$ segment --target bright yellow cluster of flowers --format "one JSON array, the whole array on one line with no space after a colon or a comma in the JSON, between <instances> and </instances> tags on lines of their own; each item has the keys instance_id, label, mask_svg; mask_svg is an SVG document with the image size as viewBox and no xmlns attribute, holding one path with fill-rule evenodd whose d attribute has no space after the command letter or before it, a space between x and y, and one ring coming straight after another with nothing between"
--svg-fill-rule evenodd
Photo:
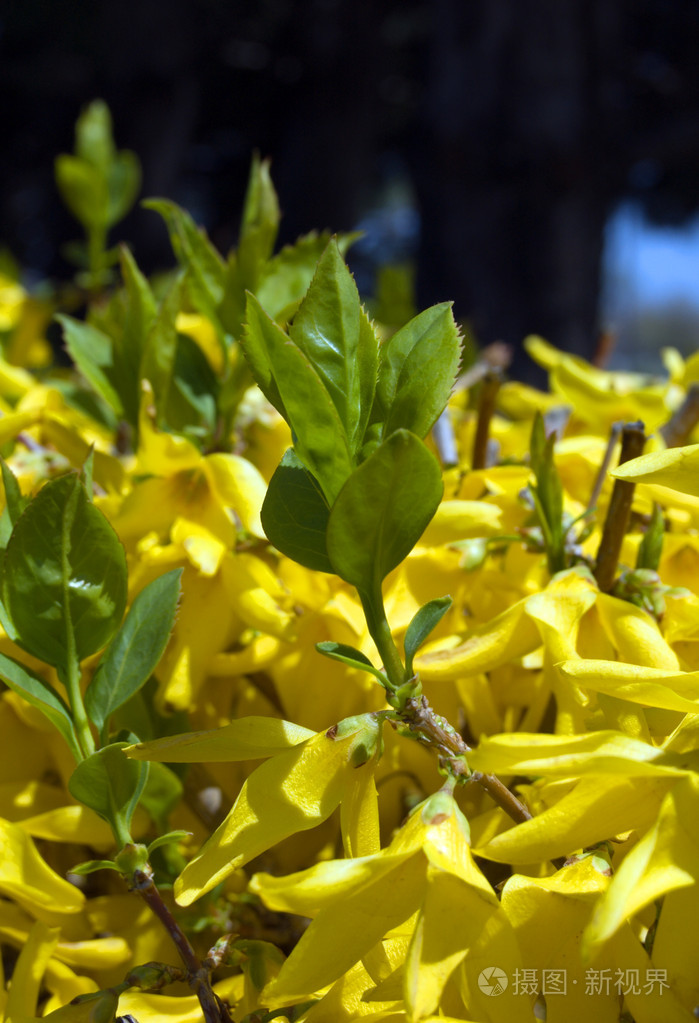
<instances>
[{"instance_id":1,"label":"bright yellow cluster of flowers","mask_svg":"<svg viewBox=\"0 0 699 1023\"><path fill-rule=\"evenodd\" d=\"M332 639L376 657L357 596L346 583L289 561L269 547L260 523L260 508L272 470L291 441L288 428L254 388L247 393L236 427L236 452L201 453L191 441L155 428L152 391L142 388L137 451L123 456L114 432L69 397L63 376L32 373L43 350L24 315L38 315L17 285L0 285L0 326L8 341L0 368L0 445L25 494L94 453L96 500L127 549L130 599L169 568L182 568L182 598L174 633L156 672L155 700L128 704L129 728L154 738L132 747L131 756L169 764L205 764L168 773L169 825L192 834L168 860L182 924L215 939L232 931L240 936L237 965L223 969L214 988L236 1022L286 1018L305 1023L441 1020L690 1023L699 1004L699 759L699 447L666 448L659 433L699 376L699 359L667 353L668 379L662 383L601 371L532 337L528 350L550 373L549 395L511 382L502 388L491 434L501 450L498 465L473 471L469 464L476 418L464 392L456 392L449 411L460 463L445 472L445 499L414 551L389 577L384 588L387 616L398 644L419 606L449 592L454 603L414 662L431 706L467 738L469 771L497 775L527 803L532 819L515 825L478 785L447 783L434 752L379 718L386 694L366 672L319 657L314 644ZM133 990L68 1004L73 998L117 986L133 968L149 961L176 963L175 951L159 922L109 873L70 883L64 876L82 858L114 852L108 826L66 790L74 764L62 736L15 692L4 692L0 701L0 940L13 971L0 996L0 1020L22 1023L43 1015L72 1023L130 1014L141 1023L199 1021L200 1002L182 983L162 993ZM532 478L526 458L533 415L562 406L572 410L554 454L571 522L587 509L613 422L640 419L652 433L647 454L612 474L635 482L634 519L643 524L657 502L668 525L658 572L663 599L648 607L599 590L584 561L594 559L613 481L607 476L575 566L550 577L542 550L524 542L532 512L520 495ZM187 311L178 324L213 359L208 321ZM632 567L644 532L636 526L625 538L620 562ZM0 650L46 672L2 633ZM136 837L154 832L147 806L134 819Z\"/></svg>"}]
</instances>

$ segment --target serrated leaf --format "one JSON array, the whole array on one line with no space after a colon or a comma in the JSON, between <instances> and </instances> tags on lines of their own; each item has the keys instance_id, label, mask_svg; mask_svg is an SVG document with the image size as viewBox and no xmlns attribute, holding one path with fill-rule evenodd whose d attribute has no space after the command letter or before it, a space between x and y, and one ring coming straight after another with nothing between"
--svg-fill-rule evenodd
<instances>
[{"instance_id":1,"label":"serrated leaf","mask_svg":"<svg viewBox=\"0 0 699 1023\"><path fill-rule=\"evenodd\" d=\"M68 787L73 797L94 811L111 825L117 839L125 844L131 841L129 830L131 820L146 782L149 764L128 759L122 751L129 743L119 742L104 747L78 764L69 781Z\"/></svg>"},{"instance_id":2,"label":"serrated leaf","mask_svg":"<svg viewBox=\"0 0 699 1023\"><path fill-rule=\"evenodd\" d=\"M339 253L336 242L332 239L320 259L310 286L289 329L290 338L306 356L320 378L338 413L352 451L356 452L360 447L373 402L378 362L378 340L368 319L362 309L354 279Z\"/></svg>"},{"instance_id":3,"label":"serrated leaf","mask_svg":"<svg viewBox=\"0 0 699 1023\"><path fill-rule=\"evenodd\" d=\"M386 685L386 678L380 670L374 667L370 660L360 651L349 645L338 643L334 641L324 641L315 644L317 651L323 655L346 664L351 667L367 672L375 676L382 684Z\"/></svg>"},{"instance_id":4,"label":"serrated leaf","mask_svg":"<svg viewBox=\"0 0 699 1023\"><path fill-rule=\"evenodd\" d=\"M76 760L80 760L82 756L69 709L58 693L51 688L42 678L23 665L0 652L0 678L14 691L23 697L27 702L41 711L57 729L67 742Z\"/></svg>"},{"instance_id":5,"label":"serrated leaf","mask_svg":"<svg viewBox=\"0 0 699 1023\"><path fill-rule=\"evenodd\" d=\"M112 339L106 334L90 324L79 321L59 313L56 318L63 328L66 349L79 370L97 392L119 416L124 416L124 406L120 395L121 383L115 361Z\"/></svg>"},{"instance_id":6,"label":"serrated leaf","mask_svg":"<svg viewBox=\"0 0 699 1023\"><path fill-rule=\"evenodd\" d=\"M18 520L6 549L3 578L3 603L23 646L39 659L58 667L66 667L73 650L79 661L107 645L121 621L126 603L127 574L124 548L104 515L90 502L77 474L70 474L50 481L39 491Z\"/></svg>"},{"instance_id":7,"label":"serrated leaf","mask_svg":"<svg viewBox=\"0 0 699 1023\"><path fill-rule=\"evenodd\" d=\"M289 449L284 455L270 481L261 511L262 526L269 540L277 549L298 563L312 570L335 573L328 557L325 537L330 511L319 485L293 451Z\"/></svg>"},{"instance_id":8,"label":"serrated leaf","mask_svg":"<svg viewBox=\"0 0 699 1023\"><path fill-rule=\"evenodd\" d=\"M262 161L256 153L253 158L243 210L240 238L237 257L247 288L255 290L263 267L272 254L278 230L280 215L277 195L272 183L269 171L270 163L269 159Z\"/></svg>"},{"instance_id":9,"label":"serrated leaf","mask_svg":"<svg viewBox=\"0 0 699 1023\"><path fill-rule=\"evenodd\" d=\"M110 715L125 703L145 684L157 665L167 645L174 623L180 590L181 569L176 569L157 578L142 590L135 599L123 623L110 643L85 694L85 705L89 718L102 733Z\"/></svg>"},{"instance_id":10,"label":"serrated leaf","mask_svg":"<svg viewBox=\"0 0 699 1023\"><path fill-rule=\"evenodd\" d=\"M420 313L394 334L382 347L377 386L377 396L379 411L372 416L385 422L384 437L400 428L408 429L421 438L427 434L447 404L457 372L460 358L460 339L451 309L451 303L441 303Z\"/></svg>"},{"instance_id":11,"label":"serrated leaf","mask_svg":"<svg viewBox=\"0 0 699 1023\"><path fill-rule=\"evenodd\" d=\"M410 677L413 673L413 660L417 651L453 604L451 596L445 596L428 602L419 609L409 624L404 640L404 647L406 658L406 671Z\"/></svg>"},{"instance_id":12,"label":"serrated leaf","mask_svg":"<svg viewBox=\"0 0 699 1023\"><path fill-rule=\"evenodd\" d=\"M343 424L323 383L307 357L274 321L267 315L253 295L249 293L243 349L258 385L289 423L295 436L295 447L300 458L320 484L329 503L333 501L352 470L353 464Z\"/></svg>"},{"instance_id":13,"label":"serrated leaf","mask_svg":"<svg viewBox=\"0 0 699 1023\"><path fill-rule=\"evenodd\" d=\"M399 430L389 436L350 476L332 507L326 535L328 554L337 574L366 595L376 595L385 576L408 555L431 519L440 501L443 491L440 466L419 438L405 430Z\"/></svg>"},{"instance_id":14,"label":"serrated leaf","mask_svg":"<svg viewBox=\"0 0 699 1023\"><path fill-rule=\"evenodd\" d=\"M144 202L143 206L160 214L166 223L174 253L180 265L187 270L190 294L198 310L206 315L221 332L218 310L224 296L226 264L209 239L203 228L198 228L189 213L172 202L164 199L152 199Z\"/></svg>"}]
</instances>

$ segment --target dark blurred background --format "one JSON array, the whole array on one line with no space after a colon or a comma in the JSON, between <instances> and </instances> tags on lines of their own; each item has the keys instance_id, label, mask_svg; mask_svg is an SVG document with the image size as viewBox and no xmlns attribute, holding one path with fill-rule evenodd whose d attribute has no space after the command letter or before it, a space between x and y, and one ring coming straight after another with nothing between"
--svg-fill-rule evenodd
<instances>
[{"instance_id":1,"label":"dark blurred background","mask_svg":"<svg viewBox=\"0 0 699 1023\"><path fill-rule=\"evenodd\" d=\"M527 333L538 332L558 346L591 358L599 357L599 335L610 315L619 317L616 358L638 356L640 334L651 350L661 342L699 348L699 274L688 274L689 294L672 297L675 320L654 328L638 322L645 286L618 257L619 251L638 251L653 228L689 238L688 258L699 266L699 232L690 226L699 206L699 0L267 0L14 0L0 13L0 77L4 116L0 175L0 237L32 278L65 278L73 271L60 257L61 244L79 233L60 203L53 182L53 158L73 147L73 125L83 105L100 96L111 107L118 147L136 150L144 166L143 196L164 195L185 206L224 251L234 244L251 153L270 157L283 212L282 243L313 228L367 229L352 258L362 288L370 292L376 268L385 262L415 262L418 305L450 298L483 345L499 338L517 346ZM140 264L150 271L171 261L165 230L156 214L136 208L110 240L130 239ZM528 376L527 360L517 355L513 373Z\"/></svg>"}]
</instances>

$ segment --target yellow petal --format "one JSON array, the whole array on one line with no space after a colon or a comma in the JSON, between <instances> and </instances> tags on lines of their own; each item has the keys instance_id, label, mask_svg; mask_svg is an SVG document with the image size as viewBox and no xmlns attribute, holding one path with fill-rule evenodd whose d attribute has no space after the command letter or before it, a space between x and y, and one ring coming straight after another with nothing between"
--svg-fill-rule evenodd
<instances>
[{"instance_id":1,"label":"yellow petal","mask_svg":"<svg viewBox=\"0 0 699 1023\"><path fill-rule=\"evenodd\" d=\"M614 477L640 483L658 484L699 498L699 444L682 447L677 447L644 455L626 462L610 473Z\"/></svg>"},{"instance_id":2,"label":"yellow petal","mask_svg":"<svg viewBox=\"0 0 699 1023\"><path fill-rule=\"evenodd\" d=\"M481 501L448 500L441 503L430 523L418 542L418 547L427 547L438 546L472 538L491 536L502 530L501 524L502 512L497 506Z\"/></svg>"},{"instance_id":3,"label":"yellow petal","mask_svg":"<svg viewBox=\"0 0 699 1023\"><path fill-rule=\"evenodd\" d=\"M673 779L590 777L578 781L572 790L551 807L539 815L496 836L485 845L473 850L477 855L503 863L530 864L572 853L630 830L644 830L652 823L662 799Z\"/></svg>"},{"instance_id":4,"label":"yellow petal","mask_svg":"<svg viewBox=\"0 0 699 1023\"><path fill-rule=\"evenodd\" d=\"M60 930L38 921L32 927L24 946L15 965L5 1010L8 1023L12 1023L23 1016L33 1016L36 1011L36 1005L45 969L58 941Z\"/></svg>"},{"instance_id":5,"label":"yellow petal","mask_svg":"<svg viewBox=\"0 0 699 1023\"><path fill-rule=\"evenodd\" d=\"M400 853L393 853L385 849L381 854L367 857L339 860L320 861L311 867L293 874L279 877L263 873L255 874L250 882L249 889L261 897L267 907L277 911L312 917L337 904L338 898L357 893L378 880L389 876L415 854L412 850Z\"/></svg>"},{"instance_id":6,"label":"yellow petal","mask_svg":"<svg viewBox=\"0 0 699 1023\"><path fill-rule=\"evenodd\" d=\"M614 661L578 660L564 662L558 667L562 675L573 680L582 687L646 706L691 713L696 713L699 709L699 672L679 672L671 674L665 669L641 666Z\"/></svg>"},{"instance_id":7,"label":"yellow petal","mask_svg":"<svg viewBox=\"0 0 699 1023\"><path fill-rule=\"evenodd\" d=\"M632 775L677 774L678 770L663 766L664 750L615 731L598 731L582 735L568 736L516 733L484 738L468 758L471 768L486 773L519 774L551 777L572 778L587 774L615 774ZM574 661L571 665L597 663Z\"/></svg>"},{"instance_id":8,"label":"yellow petal","mask_svg":"<svg viewBox=\"0 0 699 1023\"><path fill-rule=\"evenodd\" d=\"M526 599L517 603L484 625L477 628L462 643L448 647L440 642L443 648L431 649L416 658L415 667L420 676L427 681L451 681L461 676L471 675L492 669L520 657L540 646L541 642L536 626L525 613Z\"/></svg>"},{"instance_id":9,"label":"yellow petal","mask_svg":"<svg viewBox=\"0 0 699 1023\"><path fill-rule=\"evenodd\" d=\"M409 917L421 903L425 881L425 863L419 853L406 858L387 876L380 875L354 891L344 893L341 909L335 901L321 910L287 959L278 977L264 991L260 1001L272 1009L309 997L347 971L390 930ZM374 863L382 857L373 857Z\"/></svg>"},{"instance_id":10,"label":"yellow petal","mask_svg":"<svg viewBox=\"0 0 699 1023\"><path fill-rule=\"evenodd\" d=\"M645 907L668 892L696 884L699 879L699 828L697 822L699 783L695 776L689 776L677 784L664 798L657 821L638 844L625 856L606 894L597 908L584 936L584 952L589 958L615 933L624 922Z\"/></svg>"},{"instance_id":11,"label":"yellow petal","mask_svg":"<svg viewBox=\"0 0 699 1023\"><path fill-rule=\"evenodd\" d=\"M626 601L601 593L598 597L596 606L602 623L617 651L620 659L635 664L664 669L675 670L679 668L679 662L676 654L664 639L657 624L646 611Z\"/></svg>"},{"instance_id":12,"label":"yellow petal","mask_svg":"<svg viewBox=\"0 0 699 1023\"><path fill-rule=\"evenodd\" d=\"M81 892L58 875L43 861L31 839L19 825L0 820L0 890L14 898L19 903L39 915L46 913L70 914L79 912L84 906L84 897Z\"/></svg>"},{"instance_id":13,"label":"yellow petal","mask_svg":"<svg viewBox=\"0 0 699 1023\"><path fill-rule=\"evenodd\" d=\"M378 803L378 795L374 778L375 762L371 760L353 771L347 778L341 806L341 830L345 855L349 857L361 857L370 856L380 851L380 833Z\"/></svg>"},{"instance_id":14,"label":"yellow petal","mask_svg":"<svg viewBox=\"0 0 699 1023\"><path fill-rule=\"evenodd\" d=\"M298 725L279 719L252 716L238 719L219 729L179 734L126 747L125 753L133 759L177 763L227 762L259 759L275 756L313 737L315 733Z\"/></svg>"},{"instance_id":15,"label":"yellow petal","mask_svg":"<svg viewBox=\"0 0 699 1023\"><path fill-rule=\"evenodd\" d=\"M238 455L225 453L216 453L205 457L204 468L211 481L213 488L223 503L234 512L247 532L261 539L267 539L260 520L260 510L266 493L267 485L259 470L248 460Z\"/></svg>"},{"instance_id":16,"label":"yellow petal","mask_svg":"<svg viewBox=\"0 0 699 1023\"><path fill-rule=\"evenodd\" d=\"M289 835L315 827L330 816L342 799L347 773L355 769L351 756L367 742L367 730L377 730L379 726L370 715L365 715L342 736L334 730L321 733L264 763L247 779L229 815L207 842L197 857L187 865L175 884L177 902L187 905L212 888L236 869Z\"/></svg>"},{"instance_id":17,"label":"yellow petal","mask_svg":"<svg viewBox=\"0 0 699 1023\"><path fill-rule=\"evenodd\" d=\"M33 837L52 841L76 843L98 847L110 847L113 842L112 832L108 824L85 806L71 805L56 808L21 820L18 825Z\"/></svg>"},{"instance_id":18,"label":"yellow petal","mask_svg":"<svg viewBox=\"0 0 699 1023\"><path fill-rule=\"evenodd\" d=\"M453 874L430 868L423 902L406 961L404 976L404 994L410 1020L419 1020L436 1011L448 978L465 955L466 951L480 935L489 916L498 911L498 902L493 898L493 904L486 902L476 891Z\"/></svg>"},{"instance_id":19,"label":"yellow petal","mask_svg":"<svg viewBox=\"0 0 699 1023\"><path fill-rule=\"evenodd\" d=\"M585 969L579 954L580 933L589 917L596 899L606 887L609 879L596 868L591 856L564 867L551 877L539 879L515 875L506 882L502 898L502 907L515 928L525 968L534 972L535 984L539 988L557 977L565 988L565 995L544 990L547 1008L547 1020L551 1023L583 1023L588 1020L616 1023L619 1017L619 1001L613 985L608 992L595 993L587 987Z\"/></svg>"}]
</instances>

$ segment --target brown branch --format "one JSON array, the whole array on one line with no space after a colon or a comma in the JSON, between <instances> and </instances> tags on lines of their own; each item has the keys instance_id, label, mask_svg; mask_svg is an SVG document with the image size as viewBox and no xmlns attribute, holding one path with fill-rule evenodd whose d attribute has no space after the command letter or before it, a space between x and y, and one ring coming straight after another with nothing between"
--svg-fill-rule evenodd
<instances>
[{"instance_id":1,"label":"brown branch","mask_svg":"<svg viewBox=\"0 0 699 1023\"><path fill-rule=\"evenodd\" d=\"M604 483L610 466L614 451L616 445L623 426L622 422L617 422L611 425L610 435L602 462L599 467L587 506L587 511L590 512L594 510L599 500Z\"/></svg>"},{"instance_id":2,"label":"brown branch","mask_svg":"<svg viewBox=\"0 0 699 1023\"><path fill-rule=\"evenodd\" d=\"M495 410L495 405L498 392L503 381L503 376L501 370L490 370L483 377L480 394L475 436L474 437L472 456L472 466L473 470L486 468L488 464L488 446L491 420Z\"/></svg>"},{"instance_id":3,"label":"brown branch","mask_svg":"<svg viewBox=\"0 0 699 1023\"><path fill-rule=\"evenodd\" d=\"M598 551L595 572L595 577L601 592L608 592L612 589L624 537L628 526L635 484L627 480L615 479L614 486ZM642 422L626 424L622 429L622 442L619 465L641 455L646 439Z\"/></svg>"},{"instance_id":4,"label":"brown branch","mask_svg":"<svg viewBox=\"0 0 699 1023\"><path fill-rule=\"evenodd\" d=\"M689 387L684 401L660 430L667 447L677 447L686 444L692 431L699 421L699 384L693 383Z\"/></svg>"},{"instance_id":5,"label":"brown branch","mask_svg":"<svg viewBox=\"0 0 699 1023\"><path fill-rule=\"evenodd\" d=\"M135 870L133 876L133 890L137 892L164 926L176 947L187 972L189 984L197 995L202 1009L205 1023L231 1023L228 1011L212 990L209 971L198 958L188 939L164 901L154 882L150 868Z\"/></svg>"},{"instance_id":6,"label":"brown branch","mask_svg":"<svg viewBox=\"0 0 699 1023\"><path fill-rule=\"evenodd\" d=\"M471 752L471 748L453 727L443 718L436 714L425 697L409 699L401 716L402 720L412 731L420 734L446 759L450 760L455 773L465 773L457 768L455 761ZM516 823L522 823L532 817L524 805L496 776L474 772L471 776Z\"/></svg>"}]
</instances>

